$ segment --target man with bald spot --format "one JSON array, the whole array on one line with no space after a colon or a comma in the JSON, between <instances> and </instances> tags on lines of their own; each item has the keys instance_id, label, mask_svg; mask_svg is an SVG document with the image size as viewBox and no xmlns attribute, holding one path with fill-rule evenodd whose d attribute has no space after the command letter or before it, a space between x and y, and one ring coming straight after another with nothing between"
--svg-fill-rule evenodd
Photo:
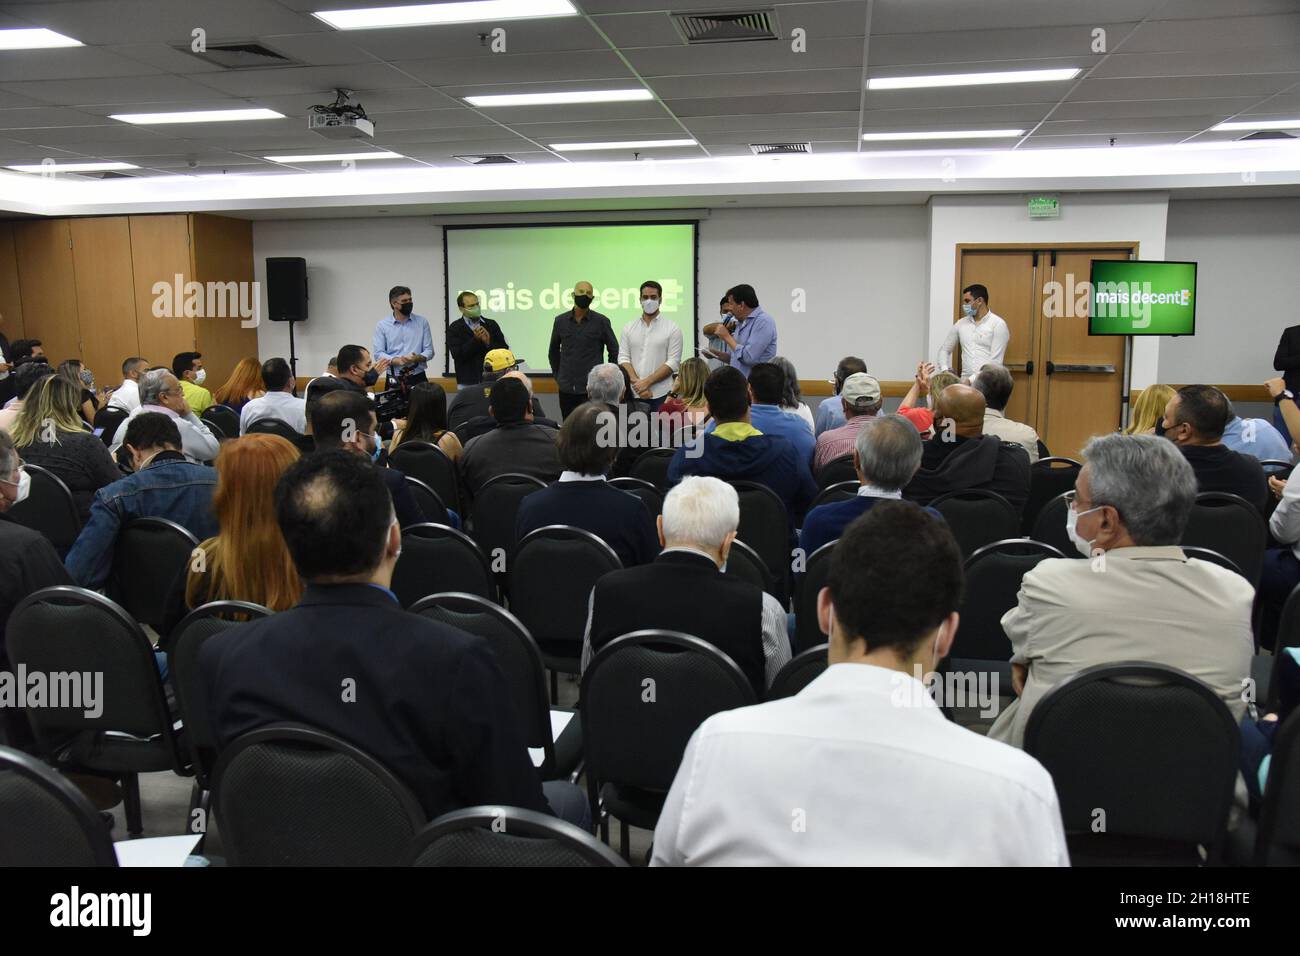
<instances>
[{"instance_id":1,"label":"man with bald spot","mask_svg":"<svg viewBox=\"0 0 1300 956\"><path fill-rule=\"evenodd\" d=\"M498 423L492 415L488 414L473 417L454 428L463 444L496 428ZM558 430L559 424L543 415L542 407L534 395L532 382L526 374L516 369L505 373L498 380L510 378L523 382L529 393L532 409L531 419L534 423Z\"/></svg>"},{"instance_id":2,"label":"man with bald spot","mask_svg":"<svg viewBox=\"0 0 1300 956\"><path fill-rule=\"evenodd\" d=\"M954 491L980 489L992 491L1004 497L1018 512L1022 511L1028 496L1030 472L1028 455L1023 449L1001 441L997 436L984 434L985 399L978 390L968 385L955 384L948 387L936 399L933 437L924 443L921 466L914 478L904 489L904 498L926 505L941 495Z\"/></svg>"}]
</instances>

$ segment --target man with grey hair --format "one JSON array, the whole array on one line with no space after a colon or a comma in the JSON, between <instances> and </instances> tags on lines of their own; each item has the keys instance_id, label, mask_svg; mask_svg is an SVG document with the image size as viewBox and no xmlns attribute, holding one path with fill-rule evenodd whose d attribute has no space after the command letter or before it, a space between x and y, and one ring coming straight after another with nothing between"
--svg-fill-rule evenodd
<instances>
[{"instance_id":1,"label":"man with grey hair","mask_svg":"<svg viewBox=\"0 0 1300 956\"><path fill-rule=\"evenodd\" d=\"M969 384L984 396L986 404L983 429L984 435L997 435L1002 441L1018 444L1028 453L1031 466L1038 460L1038 434L1030 425L1005 418L1005 411L1014 387L1014 382L1010 371L1003 365L991 362L984 364Z\"/></svg>"},{"instance_id":2,"label":"man with grey hair","mask_svg":"<svg viewBox=\"0 0 1300 956\"><path fill-rule=\"evenodd\" d=\"M663 629L682 632L706 641L728 655L749 679L759 699L791 654L785 611L777 599L738 577L723 573L739 521L738 494L732 486L714 477L687 477L674 487L665 498L662 514L656 520L662 552L652 563L601 576L591 594L582 658L583 671L598 651L619 636L643 629Z\"/></svg>"},{"instance_id":3,"label":"man with grey hair","mask_svg":"<svg viewBox=\"0 0 1300 956\"><path fill-rule=\"evenodd\" d=\"M1179 545L1198 487L1192 467L1173 444L1157 436L1112 434L1091 439L1083 450L1084 463L1071 497L1065 528L1078 551L1092 560L1046 559L1024 575L1016 606L1000 621L1012 644L1013 688L1019 697L997 718L988 736L1021 747L1031 710L1050 688L1090 666L1128 661L1150 661L1177 668L1209 685L1239 721L1246 708L1243 692L1253 653L1251 618L1254 589L1243 577L1214 564L1186 557Z\"/></svg>"},{"instance_id":4,"label":"man with grey hair","mask_svg":"<svg viewBox=\"0 0 1300 956\"><path fill-rule=\"evenodd\" d=\"M587 397L589 401L600 402L616 406L621 403L625 387L623 372L617 364L605 363L593 367L587 376Z\"/></svg>"},{"instance_id":5,"label":"man with grey hair","mask_svg":"<svg viewBox=\"0 0 1300 956\"><path fill-rule=\"evenodd\" d=\"M161 413L174 420L182 439L182 453L191 462L209 462L216 458L221 444L206 424L191 409L181 389L179 381L172 372L164 370L151 370L142 375L139 384L140 404L120 425L112 440L111 450L115 455L120 448L130 422L139 415L147 413Z\"/></svg>"},{"instance_id":6,"label":"man with grey hair","mask_svg":"<svg viewBox=\"0 0 1300 956\"><path fill-rule=\"evenodd\" d=\"M845 501L835 501L812 508L805 517L800 534L800 547L806 557L820 547L838 539L848 526L880 500L901 498L903 489L921 466L922 441L915 427L905 418L895 413L870 419L872 426L858 430L852 454L853 463L860 484L856 496ZM936 510L927 506L925 510L932 515L943 518Z\"/></svg>"}]
</instances>

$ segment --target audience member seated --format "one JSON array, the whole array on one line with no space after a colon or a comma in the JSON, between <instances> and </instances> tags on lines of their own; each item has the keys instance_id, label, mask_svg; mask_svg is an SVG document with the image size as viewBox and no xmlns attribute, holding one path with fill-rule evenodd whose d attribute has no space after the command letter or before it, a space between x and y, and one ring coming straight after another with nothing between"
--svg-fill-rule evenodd
<instances>
[{"instance_id":1,"label":"audience member seated","mask_svg":"<svg viewBox=\"0 0 1300 956\"><path fill-rule=\"evenodd\" d=\"M924 442L921 468L904 490L904 497L921 504L928 504L939 496L950 492L977 489L989 490L1003 496L1019 513L1027 502L1029 487L1029 459L1025 450L1004 442L996 436L983 434L985 404L981 392L969 386L957 384L946 387L937 397L934 424L934 436Z\"/></svg>"},{"instance_id":2,"label":"audience member seated","mask_svg":"<svg viewBox=\"0 0 1300 956\"><path fill-rule=\"evenodd\" d=\"M331 391L343 391L366 395L370 387L375 384L388 367L388 359L382 359L378 362L373 362L369 350L362 346L349 344L341 348L335 360L336 374L329 374L312 380L309 384L304 397L307 401L323 397Z\"/></svg>"},{"instance_id":3,"label":"audience member seated","mask_svg":"<svg viewBox=\"0 0 1300 956\"><path fill-rule=\"evenodd\" d=\"M169 632L189 611L212 601L229 600L252 602L280 612L295 605L302 594L302 583L290 557L275 517L272 494L280 477L299 457L299 450L284 438L270 434L253 434L224 443L215 464L216 484L211 503L218 528L217 535L202 542L203 561L191 561L174 580L169 597L164 630Z\"/></svg>"},{"instance_id":4,"label":"audience member seated","mask_svg":"<svg viewBox=\"0 0 1300 956\"><path fill-rule=\"evenodd\" d=\"M636 496L609 486L606 478L619 451L617 443L602 444L602 438L616 437L617 417L605 404L587 402L571 413L560 428L556 445L562 472L557 482L522 499L517 516L516 541L539 528L554 524L570 525L593 533L612 547L625 568L652 561L658 549L654 521L644 503Z\"/></svg>"},{"instance_id":5,"label":"audience member seated","mask_svg":"<svg viewBox=\"0 0 1300 956\"><path fill-rule=\"evenodd\" d=\"M914 426L902 416L892 414L872 419L872 427L859 430L851 453L859 484L856 496L851 499L819 505L807 512L800 533L800 548L806 557L824 545L838 539L852 522L884 499L902 499L902 490L917 472L922 458L922 441ZM926 507L926 511L937 517L943 517L932 508Z\"/></svg>"},{"instance_id":6,"label":"audience member seated","mask_svg":"<svg viewBox=\"0 0 1300 956\"><path fill-rule=\"evenodd\" d=\"M791 654L786 612L777 599L750 583L722 572L739 524L739 498L734 488L717 478L688 477L674 487L666 496L662 515L657 518L658 540L664 550L650 564L607 574L599 579L590 598L582 659L583 671L600 648L622 635L647 628L681 631L714 645L735 661L761 698Z\"/></svg>"},{"instance_id":7,"label":"audience member seated","mask_svg":"<svg viewBox=\"0 0 1300 956\"><path fill-rule=\"evenodd\" d=\"M89 427L92 423L100 405L99 399L94 390L94 379L90 369L84 367L83 363L77 359L69 359L59 364L56 374L73 384L78 393L77 412L82 421Z\"/></svg>"},{"instance_id":8,"label":"audience member seated","mask_svg":"<svg viewBox=\"0 0 1300 956\"><path fill-rule=\"evenodd\" d=\"M1291 461L1293 454L1288 442L1271 422L1260 418L1243 419L1234 412L1229 402L1231 417L1223 432L1222 441L1224 446L1234 451L1254 458L1259 461L1272 460Z\"/></svg>"},{"instance_id":9,"label":"audience member seated","mask_svg":"<svg viewBox=\"0 0 1300 956\"><path fill-rule=\"evenodd\" d=\"M45 376L29 390L10 433L25 463L42 467L61 479L71 492L80 519L83 523L89 518L92 497L99 489L120 479L122 474L102 440L87 429L78 412L81 391L62 375Z\"/></svg>"},{"instance_id":10,"label":"audience member seated","mask_svg":"<svg viewBox=\"0 0 1300 956\"><path fill-rule=\"evenodd\" d=\"M795 448L801 460L811 467L816 444L811 425L780 407L786 380L785 373L774 363L765 362L755 364L751 370L748 382L751 403L750 416L752 427L764 435L777 436L787 439ZM714 431L719 422L716 416L705 428L706 434Z\"/></svg>"},{"instance_id":11,"label":"audience member seated","mask_svg":"<svg viewBox=\"0 0 1300 956\"><path fill-rule=\"evenodd\" d=\"M627 476L638 458L653 446L656 436L652 430L654 412L650 412L648 402L628 401L628 396L632 394L630 379L625 369L614 363L602 363L594 366L588 374L587 383L588 401L608 406L611 411L622 416L626 423L626 433L618 433L621 444L611 471L614 477ZM644 440L634 441L639 434Z\"/></svg>"},{"instance_id":12,"label":"audience member seated","mask_svg":"<svg viewBox=\"0 0 1300 956\"><path fill-rule=\"evenodd\" d=\"M468 442L459 461L460 472L465 486L471 495L476 494L487 481L501 474L518 473L533 476L545 482L556 481L562 470L556 448L557 430L535 423L527 387L513 378L502 378L494 384L491 392L489 410L498 425L495 429Z\"/></svg>"},{"instance_id":13,"label":"audience member seated","mask_svg":"<svg viewBox=\"0 0 1300 956\"><path fill-rule=\"evenodd\" d=\"M247 357L240 360L227 380L213 395L215 402L226 406L238 413L252 400L263 396L267 391L262 373L262 364L254 357Z\"/></svg>"},{"instance_id":14,"label":"audience member seated","mask_svg":"<svg viewBox=\"0 0 1300 956\"><path fill-rule=\"evenodd\" d=\"M389 491L401 528L426 521L425 517L406 482L404 474L397 469L377 466L384 447L371 401L363 391L333 390L314 397L308 409L316 453L343 450L367 460L379 470L381 479Z\"/></svg>"},{"instance_id":15,"label":"audience member seated","mask_svg":"<svg viewBox=\"0 0 1300 956\"><path fill-rule=\"evenodd\" d=\"M1157 426L1161 424L1166 406L1177 393L1171 386L1156 384L1141 390L1130 402L1130 420L1128 426L1123 429L1123 433L1129 435L1153 435L1158 433Z\"/></svg>"},{"instance_id":16,"label":"audience member seated","mask_svg":"<svg viewBox=\"0 0 1300 956\"><path fill-rule=\"evenodd\" d=\"M278 524L305 590L297 605L274 616L236 626L203 645L198 662L207 688L212 726L222 746L262 726L285 721L302 723L346 739L378 760L410 787L430 819L459 808L476 805L504 805L545 812L552 807L569 821L585 827L590 822L585 796L568 782L541 783L529 758L518 711L494 653L486 641L402 609L388 587L401 546L401 532L381 476L357 456L333 451L305 457L290 467L276 486L274 503Z\"/></svg>"},{"instance_id":17,"label":"audience member seated","mask_svg":"<svg viewBox=\"0 0 1300 956\"><path fill-rule=\"evenodd\" d=\"M1039 435L1030 425L1005 418L1005 409L1010 399L1014 386L1013 376L1005 366L995 363L985 363L970 384L984 396L986 407L983 428L984 435L995 435L1005 442L1017 444L1025 450L1032 466L1039 458L1038 449Z\"/></svg>"},{"instance_id":18,"label":"audience member seated","mask_svg":"<svg viewBox=\"0 0 1300 956\"><path fill-rule=\"evenodd\" d=\"M1238 495L1254 505L1264 514L1267 506L1268 487L1263 470L1257 459L1232 450L1223 444L1222 435L1231 415L1231 406L1225 395L1217 388L1207 385L1190 385L1182 387L1168 403L1157 433L1174 442L1191 465L1201 492L1224 492Z\"/></svg>"},{"instance_id":19,"label":"audience member seated","mask_svg":"<svg viewBox=\"0 0 1300 956\"><path fill-rule=\"evenodd\" d=\"M833 397L823 400L817 407L814 417L814 432L818 437L825 431L839 427L846 423L842 404L838 400L845 381L850 375L868 372L866 364L862 359L854 356L845 356L838 364L831 382L834 388Z\"/></svg>"},{"instance_id":20,"label":"audience member seated","mask_svg":"<svg viewBox=\"0 0 1300 956\"><path fill-rule=\"evenodd\" d=\"M1241 767L1249 795L1252 814L1256 814L1266 786L1271 764L1271 756L1278 730L1300 706L1300 648L1289 647L1282 650L1276 671L1278 711L1265 713L1257 720L1248 718L1242 721Z\"/></svg>"},{"instance_id":21,"label":"audience member seated","mask_svg":"<svg viewBox=\"0 0 1300 956\"><path fill-rule=\"evenodd\" d=\"M112 390L107 402L107 407L130 413L140 406L139 381L148 369L148 359L136 356L127 358L122 364L123 381L119 386Z\"/></svg>"},{"instance_id":22,"label":"audience member seated","mask_svg":"<svg viewBox=\"0 0 1300 956\"><path fill-rule=\"evenodd\" d=\"M212 393L203 386L206 376L201 354L197 352L183 352L176 355L173 359L171 370L178 381L184 398L196 415L201 415L213 402Z\"/></svg>"},{"instance_id":23,"label":"audience member seated","mask_svg":"<svg viewBox=\"0 0 1300 956\"><path fill-rule=\"evenodd\" d=\"M797 373L793 363L787 358L778 355L771 361L781 369L784 377L784 385L779 406L782 410L799 418L806 423L810 432L814 432L814 420L813 413L809 406L803 401Z\"/></svg>"},{"instance_id":24,"label":"audience member seated","mask_svg":"<svg viewBox=\"0 0 1300 956\"><path fill-rule=\"evenodd\" d=\"M288 425L300 434L306 434L306 402L294 394L295 383L289 363L281 357L275 357L268 360L260 366L259 375L263 387L261 395L253 398L243 405L240 414L240 435L246 434L252 423L264 419L277 419Z\"/></svg>"},{"instance_id":25,"label":"audience member seated","mask_svg":"<svg viewBox=\"0 0 1300 956\"><path fill-rule=\"evenodd\" d=\"M208 462L216 458L221 443L189 405L178 379L171 373L164 370L150 370L142 377L139 388L141 404L122 422L112 440L111 449L115 455L121 446L130 423L141 414L156 413L172 418L181 436L181 451L191 462Z\"/></svg>"},{"instance_id":26,"label":"audience member seated","mask_svg":"<svg viewBox=\"0 0 1300 956\"><path fill-rule=\"evenodd\" d=\"M880 383L873 377L864 373L854 373L841 386L838 400L842 407L843 425L826 431L817 437L813 463L813 469L815 474L832 461L852 454L856 440L864 427L874 422L881 411L882 401Z\"/></svg>"},{"instance_id":27,"label":"audience member seated","mask_svg":"<svg viewBox=\"0 0 1300 956\"><path fill-rule=\"evenodd\" d=\"M675 451L668 468L668 481L674 484L689 475L713 476L726 481L745 480L759 482L772 489L783 501L793 523L800 519L818 490L809 468L810 456L803 456L788 439L777 435L765 435L751 424L749 384L738 370L725 364L709 374L705 387L706 402L716 428Z\"/></svg>"},{"instance_id":28,"label":"audience member seated","mask_svg":"<svg viewBox=\"0 0 1300 956\"><path fill-rule=\"evenodd\" d=\"M95 492L89 519L65 559L69 573L79 585L94 590L103 587L110 575L118 532L130 521L141 517L158 517L174 521L202 540L214 536L218 530L212 510L212 497L216 479L214 469L188 461L181 450L182 440L175 417L138 409L124 426L123 444L132 458L133 473Z\"/></svg>"},{"instance_id":29,"label":"audience member seated","mask_svg":"<svg viewBox=\"0 0 1300 956\"><path fill-rule=\"evenodd\" d=\"M950 385L959 384L960 380L955 373L945 370L938 370L932 363L922 362L918 366L912 385L900 404L897 412L912 422L923 437L930 437L933 433L933 423L936 416L935 404L937 397ZM925 399L925 404L921 404L921 399Z\"/></svg>"},{"instance_id":30,"label":"audience member seated","mask_svg":"<svg viewBox=\"0 0 1300 956\"><path fill-rule=\"evenodd\" d=\"M56 373L45 364L29 362L17 367L11 374L14 384L14 396L0 412L0 430L12 432L14 424L22 410L24 401L28 393L37 382Z\"/></svg>"},{"instance_id":31,"label":"audience member seated","mask_svg":"<svg viewBox=\"0 0 1300 956\"><path fill-rule=\"evenodd\" d=\"M849 526L836 549L827 584L817 596L819 627L829 635L829 667L796 696L716 714L704 721L688 743L655 831L651 865L813 866L1066 866L1068 859L1059 806L1051 777L1035 759L947 720L922 681L948 652L957 629L962 587L961 559L955 542L943 523L912 506L886 501Z\"/></svg>"},{"instance_id":32,"label":"audience member seated","mask_svg":"<svg viewBox=\"0 0 1300 956\"><path fill-rule=\"evenodd\" d=\"M709 373L708 363L697 356L684 359L674 377L673 387L669 395L656 414L671 424L671 433L676 434L684 428L692 428L706 421L709 415L704 395L704 385Z\"/></svg>"},{"instance_id":33,"label":"audience member seated","mask_svg":"<svg viewBox=\"0 0 1300 956\"><path fill-rule=\"evenodd\" d=\"M394 421L394 434L389 447L390 454L404 441L410 440L427 442L436 445L453 461L458 459L463 450L459 437L448 428L446 391L437 382L422 382L411 388L409 410L406 418Z\"/></svg>"},{"instance_id":34,"label":"audience member seated","mask_svg":"<svg viewBox=\"0 0 1300 956\"><path fill-rule=\"evenodd\" d=\"M559 424L544 415L540 402L533 394L533 382L524 372L517 369L511 369L493 378L497 381L508 378L522 382L528 391L535 424L558 430ZM488 406L484 404L484 413L464 421L458 426L457 441L466 444L471 440L496 428L498 422L487 412ZM477 385L470 388L483 389L484 398L490 393L490 385Z\"/></svg>"},{"instance_id":35,"label":"audience member seated","mask_svg":"<svg viewBox=\"0 0 1300 956\"><path fill-rule=\"evenodd\" d=\"M1019 698L998 716L989 736L1021 747L1030 713L1048 689L1090 666L1143 660L1175 667L1208 684L1239 721L1247 708L1243 692L1254 648L1251 621L1254 590L1242 576L1209 562L1187 558L1179 545L1198 490L1191 464L1167 442L1157 437L1113 434L1092 438L1083 450L1084 466L1078 477L1066 521L1066 531L1080 553L1092 560L1046 559L1024 575L1016 606L1005 614L1001 623L1012 644L1013 688Z\"/></svg>"},{"instance_id":36,"label":"audience member seated","mask_svg":"<svg viewBox=\"0 0 1300 956\"><path fill-rule=\"evenodd\" d=\"M518 363L510 349L503 348L490 350L485 355L481 382L460 388L448 403L448 426L455 431L468 422L475 421L476 435L493 428L489 408L489 397L494 383L518 368ZM540 401L534 398L532 403L534 419L539 420L545 416ZM520 372L519 376L527 383L527 377Z\"/></svg>"}]
</instances>

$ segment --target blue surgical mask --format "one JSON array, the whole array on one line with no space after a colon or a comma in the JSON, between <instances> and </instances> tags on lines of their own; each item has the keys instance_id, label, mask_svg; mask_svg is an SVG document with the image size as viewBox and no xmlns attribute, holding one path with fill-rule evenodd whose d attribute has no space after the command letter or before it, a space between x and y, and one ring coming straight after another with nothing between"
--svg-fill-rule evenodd
<instances>
[{"instance_id":1,"label":"blue surgical mask","mask_svg":"<svg viewBox=\"0 0 1300 956\"><path fill-rule=\"evenodd\" d=\"M371 456L372 463L377 463L383 451L383 445L378 432L374 432L370 436L374 447Z\"/></svg>"},{"instance_id":2,"label":"blue surgical mask","mask_svg":"<svg viewBox=\"0 0 1300 956\"><path fill-rule=\"evenodd\" d=\"M977 311L972 303L963 303L962 305L963 313L968 317L973 317Z\"/></svg>"}]
</instances>

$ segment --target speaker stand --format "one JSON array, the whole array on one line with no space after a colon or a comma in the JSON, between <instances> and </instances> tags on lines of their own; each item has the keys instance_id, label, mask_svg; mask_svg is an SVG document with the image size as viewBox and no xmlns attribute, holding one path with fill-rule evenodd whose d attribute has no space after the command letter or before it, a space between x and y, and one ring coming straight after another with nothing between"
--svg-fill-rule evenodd
<instances>
[{"instance_id":1,"label":"speaker stand","mask_svg":"<svg viewBox=\"0 0 1300 956\"><path fill-rule=\"evenodd\" d=\"M296 363L296 354L294 336L294 323L293 319L288 319L289 333L289 347L290 355L289 362L293 379L296 383L297 378Z\"/></svg>"}]
</instances>

